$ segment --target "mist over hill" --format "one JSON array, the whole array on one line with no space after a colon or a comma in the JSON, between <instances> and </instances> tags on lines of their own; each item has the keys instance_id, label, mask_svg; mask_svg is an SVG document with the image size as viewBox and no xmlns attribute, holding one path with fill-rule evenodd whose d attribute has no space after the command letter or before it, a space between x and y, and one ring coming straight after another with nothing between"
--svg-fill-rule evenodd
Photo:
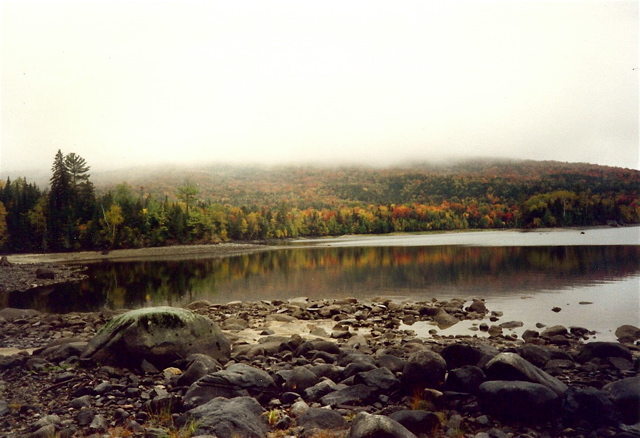
<instances>
[{"instance_id":1,"label":"mist over hill","mask_svg":"<svg viewBox=\"0 0 640 438\"><path fill-rule=\"evenodd\" d=\"M0 181L0 251L63 251L83 249L128 248L182 244L315 236L466 229L493 229L640 224L640 171L581 163L565 163L550 161L478 160L443 163L421 163L383 168L362 166L242 166L220 165L141 167L89 174L88 163L74 153L58 153L51 183L43 189L25 177Z\"/></svg>"},{"instance_id":2,"label":"mist over hill","mask_svg":"<svg viewBox=\"0 0 640 438\"><path fill-rule=\"evenodd\" d=\"M271 166L206 164L185 166L171 165L140 167L96 173L91 177L99 192L114 190L118 184L126 183L134 190L146 194L177 199L177 188L189 183L197 187L199 199L215 203L231 203L235 205L275 205L284 201L299 208L328 206L343 203L356 203L395 204L411 202L441 202L445 199L485 198L488 192L494 196L515 200L519 197L556 190L582 191L587 189L593 193L616 191L637 193L640 186L640 171L583 163L567 163L552 161L489 159L461 160L417 163L384 167L345 165L330 166L308 165L275 165Z\"/></svg>"}]
</instances>

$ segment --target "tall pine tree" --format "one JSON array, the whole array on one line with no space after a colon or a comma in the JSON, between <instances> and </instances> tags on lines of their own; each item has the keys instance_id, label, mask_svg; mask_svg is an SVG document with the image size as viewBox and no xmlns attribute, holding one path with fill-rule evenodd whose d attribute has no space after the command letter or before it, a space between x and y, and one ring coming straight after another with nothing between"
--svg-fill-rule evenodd
<instances>
[{"instance_id":1,"label":"tall pine tree","mask_svg":"<svg viewBox=\"0 0 640 438\"><path fill-rule=\"evenodd\" d=\"M60 149L55 156L52 168L53 175L50 180L51 188L49 195L49 215L48 219L49 247L55 251L72 249L73 219L73 210L72 203L74 198L72 188L71 176L67 167L64 161L64 157Z\"/></svg>"},{"instance_id":2,"label":"tall pine tree","mask_svg":"<svg viewBox=\"0 0 640 438\"><path fill-rule=\"evenodd\" d=\"M70 153L64 157L64 164L69 175L73 208L73 215L75 219L84 223L92 219L96 207L94 186L89 179L90 175L88 172L90 168L87 164L85 159L74 153Z\"/></svg>"}]
</instances>

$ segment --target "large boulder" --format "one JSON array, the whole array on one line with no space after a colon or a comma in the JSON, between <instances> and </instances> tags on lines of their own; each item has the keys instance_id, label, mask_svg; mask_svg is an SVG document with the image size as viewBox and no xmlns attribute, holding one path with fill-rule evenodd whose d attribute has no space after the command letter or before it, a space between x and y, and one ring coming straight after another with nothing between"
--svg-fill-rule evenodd
<instances>
[{"instance_id":1,"label":"large boulder","mask_svg":"<svg viewBox=\"0 0 640 438\"><path fill-rule=\"evenodd\" d=\"M479 400L484 411L505 421L531 421L548 419L557 413L560 399L558 395L546 386L536 383L517 381L488 381L479 386Z\"/></svg>"},{"instance_id":2,"label":"large boulder","mask_svg":"<svg viewBox=\"0 0 640 438\"><path fill-rule=\"evenodd\" d=\"M185 309L169 307L153 307L135 310L116 316L103 327L89 343L80 358L88 358L102 364L136 368L145 360L159 369L165 368L173 362L196 353L206 354L223 363L228 362L230 355L230 343L214 322L207 318Z\"/></svg>"},{"instance_id":3,"label":"large boulder","mask_svg":"<svg viewBox=\"0 0 640 438\"><path fill-rule=\"evenodd\" d=\"M562 399L562 414L567 424L573 425L588 424L595 428L618 425L620 418L620 414L605 392L592 387L578 388L580 387L570 387L565 393Z\"/></svg>"},{"instance_id":4,"label":"large boulder","mask_svg":"<svg viewBox=\"0 0 640 438\"><path fill-rule=\"evenodd\" d=\"M196 425L195 435L210 435L222 438L244 437L249 438L263 438L270 430L263 415L265 411L255 399L250 397L238 397L230 399L219 397L186 412L183 422L190 420Z\"/></svg>"},{"instance_id":5,"label":"large boulder","mask_svg":"<svg viewBox=\"0 0 640 438\"><path fill-rule=\"evenodd\" d=\"M532 344L524 344L517 349L518 354L523 358L539 368L543 368L548 361L552 359L552 351L548 348L544 346Z\"/></svg>"},{"instance_id":6,"label":"large boulder","mask_svg":"<svg viewBox=\"0 0 640 438\"><path fill-rule=\"evenodd\" d=\"M223 370L208 374L191 385L184 396L184 400L186 408L193 408L203 404L216 397L224 397L229 398L245 396L250 396L255 398L262 402L268 401L278 393L277 387L273 379L269 374L262 370L245 364L233 364Z\"/></svg>"},{"instance_id":7,"label":"large boulder","mask_svg":"<svg viewBox=\"0 0 640 438\"><path fill-rule=\"evenodd\" d=\"M585 344L576 359L577 362L581 363L585 363L595 358L600 358L604 359L614 357L624 358L630 362L633 360L631 352L628 347L620 343L614 342L603 342L599 341L597 342L592 342Z\"/></svg>"},{"instance_id":8,"label":"large boulder","mask_svg":"<svg viewBox=\"0 0 640 438\"><path fill-rule=\"evenodd\" d=\"M640 422L640 376L636 376L619 380L608 384L603 387L603 390L618 408L622 415L624 424L634 424Z\"/></svg>"},{"instance_id":9,"label":"large boulder","mask_svg":"<svg viewBox=\"0 0 640 438\"><path fill-rule=\"evenodd\" d=\"M557 395L561 396L568 388L566 384L530 363L515 353L501 353L488 362L486 369L486 376L488 380L497 380L522 381L540 384L554 391Z\"/></svg>"},{"instance_id":10,"label":"large boulder","mask_svg":"<svg viewBox=\"0 0 640 438\"><path fill-rule=\"evenodd\" d=\"M445 387L446 390L450 391L466 393L472 393L476 392L478 388L486 379L485 373L478 367L470 365L465 365L465 366L451 370L449 372L447 376Z\"/></svg>"},{"instance_id":11,"label":"large boulder","mask_svg":"<svg viewBox=\"0 0 640 438\"><path fill-rule=\"evenodd\" d=\"M482 366L487 363L490 359L496 356L499 352L496 348L488 345L473 346L468 344L460 343L452 344L445 347L440 354L445 360L449 370L461 367L467 365Z\"/></svg>"},{"instance_id":12,"label":"large boulder","mask_svg":"<svg viewBox=\"0 0 640 438\"><path fill-rule=\"evenodd\" d=\"M398 422L389 417L382 415L375 415L364 412L360 412L355 418L351 427L349 435L350 438L416 438L416 435L403 426Z\"/></svg>"},{"instance_id":13,"label":"large boulder","mask_svg":"<svg viewBox=\"0 0 640 438\"><path fill-rule=\"evenodd\" d=\"M412 395L417 392L421 392L426 388L431 388L438 389L444 382L447 369L447 364L443 358L438 354L429 350L422 350L411 355L407 361L402 374L401 379L402 387L406 393Z\"/></svg>"}]
</instances>

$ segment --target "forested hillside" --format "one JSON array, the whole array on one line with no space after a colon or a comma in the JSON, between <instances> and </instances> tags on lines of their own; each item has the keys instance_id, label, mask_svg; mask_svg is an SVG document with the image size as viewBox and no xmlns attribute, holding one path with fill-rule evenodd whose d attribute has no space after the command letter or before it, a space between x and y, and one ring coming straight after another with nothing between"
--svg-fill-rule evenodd
<instances>
[{"instance_id":1,"label":"forested hillside","mask_svg":"<svg viewBox=\"0 0 640 438\"><path fill-rule=\"evenodd\" d=\"M0 249L6 252L120 248L306 236L486 228L521 228L631 224L640 222L640 171L576 163L490 160L461 161L447 165L423 164L392 168L287 166L277 167L221 166L168 167L102 174L91 180L85 160L72 153L65 156L60 152L55 157L50 185L42 189L22 178L0 182Z\"/></svg>"}]
</instances>

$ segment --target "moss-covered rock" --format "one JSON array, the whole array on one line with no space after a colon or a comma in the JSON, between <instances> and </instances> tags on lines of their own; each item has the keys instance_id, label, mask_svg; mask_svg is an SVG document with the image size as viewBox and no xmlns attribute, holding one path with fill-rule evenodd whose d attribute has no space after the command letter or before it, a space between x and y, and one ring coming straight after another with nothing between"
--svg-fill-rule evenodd
<instances>
[{"instance_id":1,"label":"moss-covered rock","mask_svg":"<svg viewBox=\"0 0 640 438\"><path fill-rule=\"evenodd\" d=\"M145 360L160 369L165 367L174 361L195 353L206 354L223 363L230 358L230 345L228 340L215 323L209 319L185 309L169 307L152 307L131 311L115 317L104 326L88 344L82 355L83 358L89 358L99 363L136 368Z\"/></svg>"}]
</instances>

